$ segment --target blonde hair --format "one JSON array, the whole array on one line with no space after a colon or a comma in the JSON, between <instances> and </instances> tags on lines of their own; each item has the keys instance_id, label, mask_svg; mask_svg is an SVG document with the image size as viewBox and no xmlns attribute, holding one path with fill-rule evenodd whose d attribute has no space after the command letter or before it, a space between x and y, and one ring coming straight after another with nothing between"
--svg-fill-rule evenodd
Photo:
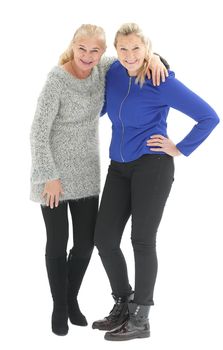
<instances>
[{"instance_id":1,"label":"blonde hair","mask_svg":"<svg viewBox=\"0 0 223 350\"><path fill-rule=\"evenodd\" d=\"M139 83L141 87L143 86L148 68L150 60L152 53L152 46L151 42L143 33L141 29L137 24L133 23L125 23L120 27L116 33L114 43L115 48L117 48L117 43L119 34L120 35L127 36L131 34L134 34L139 37L146 48L146 55L143 64L140 68L137 73L136 83Z\"/></svg>"},{"instance_id":2,"label":"blonde hair","mask_svg":"<svg viewBox=\"0 0 223 350\"><path fill-rule=\"evenodd\" d=\"M62 54L59 59L59 65L62 65L70 61L74 58L72 46L75 41L76 40L81 37L92 37L96 36L101 40L103 49L106 49L106 42L105 33L102 27L90 24L82 24L76 31L68 47Z\"/></svg>"}]
</instances>

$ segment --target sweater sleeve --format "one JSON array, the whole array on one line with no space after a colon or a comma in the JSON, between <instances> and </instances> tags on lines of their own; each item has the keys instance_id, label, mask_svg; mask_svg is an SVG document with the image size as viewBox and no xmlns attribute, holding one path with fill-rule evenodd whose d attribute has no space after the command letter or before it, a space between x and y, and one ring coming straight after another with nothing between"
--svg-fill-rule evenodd
<instances>
[{"instance_id":1,"label":"sweater sleeve","mask_svg":"<svg viewBox=\"0 0 223 350\"><path fill-rule=\"evenodd\" d=\"M53 122L57 114L59 109L60 99L60 90L59 83L56 78L51 75L49 75L47 80L38 99L37 106L33 122L32 123L30 137L31 149L32 161L31 182L35 184L39 184L44 183L49 180L58 179L60 176L56 168L51 150L49 141L50 137L50 133Z\"/></svg>"},{"instance_id":2,"label":"sweater sleeve","mask_svg":"<svg viewBox=\"0 0 223 350\"><path fill-rule=\"evenodd\" d=\"M193 119L197 122L191 130L185 137L185 138L176 145L176 146L184 156L189 156L209 135L215 127L219 122L219 118L216 113L210 105L175 78L174 73L171 71L169 77L166 82L160 85L160 96L163 103L168 106L180 111Z\"/></svg>"},{"instance_id":3,"label":"sweater sleeve","mask_svg":"<svg viewBox=\"0 0 223 350\"><path fill-rule=\"evenodd\" d=\"M100 116L103 116L106 112L106 75L109 69L114 62L118 60L117 59L116 57L111 57L105 56L104 58L103 56L99 64L100 66L100 68L105 80L105 87L104 104L102 110L100 114Z\"/></svg>"},{"instance_id":4,"label":"sweater sleeve","mask_svg":"<svg viewBox=\"0 0 223 350\"><path fill-rule=\"evenodd\" d=\"M118 60L117 59L116 57L103 56L105 57L102 57L100 61L99 66L101 70L104 75L105 76L111 65L113 63Z\"/></svg>"}]
</instances>

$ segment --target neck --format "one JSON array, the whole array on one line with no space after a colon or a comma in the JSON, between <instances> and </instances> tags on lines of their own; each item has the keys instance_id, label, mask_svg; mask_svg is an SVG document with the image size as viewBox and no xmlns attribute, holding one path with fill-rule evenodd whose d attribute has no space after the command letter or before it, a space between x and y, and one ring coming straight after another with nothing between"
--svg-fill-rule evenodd
<instances>
[{"instance_id":1,"label":"neck","mask_svg":"<svg viewBox=\"0 0 223 350\"><path fill-rule=\"evenodd\" d=\"M136 71L132 72L134 71L127 71L129 76L133 77L131 76L137 76L137 72Z\"/></svg>"},{"instance_id":2,"label":"neck","mask_svg":"<svg viewBox=\"0 0 223 350\"><path fill-rule=\"evenodd\" d=\"M74 76L79 79L84 79L88 77L91 73L92 69L84 71L79 69L75 64L75 63L72 59L70 62L71 69Z\"/></svg>"}]
</instances>

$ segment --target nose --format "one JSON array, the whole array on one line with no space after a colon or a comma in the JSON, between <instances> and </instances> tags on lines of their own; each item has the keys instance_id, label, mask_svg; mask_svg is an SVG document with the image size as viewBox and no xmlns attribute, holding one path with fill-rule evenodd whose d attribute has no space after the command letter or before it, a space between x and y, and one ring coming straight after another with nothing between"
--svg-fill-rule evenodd
<instances>
[{"instance_id":1,"label":"nose","mask_svg":"<svg viewBox=\"0 0 223 350\"><path fill-rule=\"evenodd\" d=\"M81 57L86 60L91 60L92 58L92 54L89 50L89 52L87 51L83 51Z\"/></svg>"},{"instance_id":2,"label":"nose","mask_svg":"<svg viewBox=\"0 0 223 350\"><path fill-rule=\"evenodd\" d=\"M129 60L133 59L134 57L134 52L130 51L129 50L126 54L126 58Z\"/></svg>"},{"instance_id":3,"label":"nose","mask_svg":"<svg viewBox=\"0 0 223 350\"><path fill-rule=\"evenodd\" d=\"M93 54L91 52L87 52L85 55L85 58L88 62L93 60Z\"/></svg>"}]
</instances>

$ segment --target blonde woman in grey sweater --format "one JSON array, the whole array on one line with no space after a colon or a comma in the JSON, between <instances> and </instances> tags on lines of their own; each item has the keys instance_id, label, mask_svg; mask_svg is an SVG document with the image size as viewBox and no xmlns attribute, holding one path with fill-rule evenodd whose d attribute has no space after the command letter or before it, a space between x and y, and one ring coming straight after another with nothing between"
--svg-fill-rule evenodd
<instances>
[{"instance_id":1,"label":"blonde woman in grey sweater","mask_svg":"<svg viewBox=\"0 0 223 350\"><path fill-rule=\"evenodd\" d=\"M54 305L51 319L53 332L58 335L66 335L68 331L68 316L72 324L83 326L87 325L86 317L80 311L77 300L78 293L93 250L93 238L98 206L98 202L100 187L100 175L98 141L98 117L103 105L105 81L105 75L114 58L101 58L106 48L105 34L102 28L94 25L82 25L75 33L69 47L60 58L59 65L53 68L49 73L45 84L38 100L36 111L31 130L32 169L31 174L31 200L40 203L43 217L45 222L47 238L45 256L47 272ZM159 84L160 77L165 81L166 69L157 56L153 56L149 66L152 71L154 83ZM68 225L68 206L71 214L73 230L73 246L67 259Z\"/></svg>"}]
</instances>

